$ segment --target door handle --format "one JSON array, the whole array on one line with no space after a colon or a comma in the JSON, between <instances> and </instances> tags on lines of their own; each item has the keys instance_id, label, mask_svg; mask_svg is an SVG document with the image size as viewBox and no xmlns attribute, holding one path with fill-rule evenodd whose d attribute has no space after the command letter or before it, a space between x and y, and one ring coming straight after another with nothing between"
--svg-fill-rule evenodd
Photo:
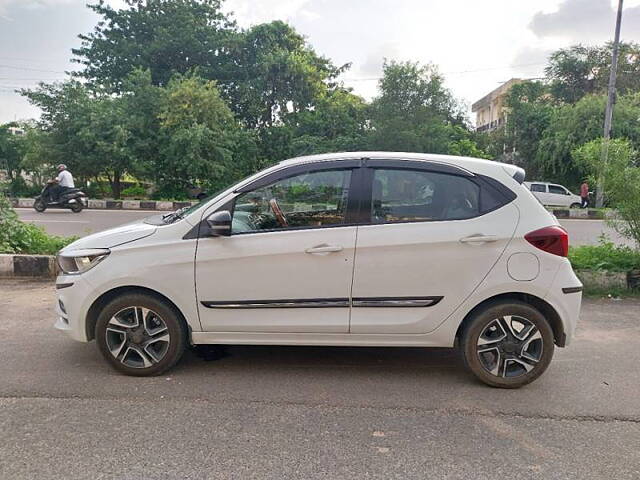
<instances>
[{"instance_id":1,"label":"door handle","mask_svg":"<svg viewBox=\"0 0 640 480\"><path fill-rule=\"evenodd\" d=\"M462 243L486 243L498 241L498 237L494 235L490 235L474 234L476 235L471 235L460 239L459 241Z\"/></svg>"},{"instance_id":2,"label":"door handle","mask_svg":"<svg viewBox=\"0 0 640 480\"><path fill-rule=\"evenodd\" d=\"M314 247L308 248L305 251L305 253L314 254L325 254L335 252L339 252L343 250L343 246L333 245L322 244Z\"/></svg>"}]
</instances>

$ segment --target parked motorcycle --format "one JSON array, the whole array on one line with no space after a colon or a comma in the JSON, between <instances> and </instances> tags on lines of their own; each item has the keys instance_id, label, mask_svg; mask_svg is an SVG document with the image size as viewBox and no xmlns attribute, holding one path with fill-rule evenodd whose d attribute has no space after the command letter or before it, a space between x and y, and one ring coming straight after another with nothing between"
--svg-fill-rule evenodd
<instances>
[{"instance_id":1,"label":"parked motorcycle","mask_svg":"<svg viewBox=\"0 0 640 480\"><path fill-rule=\"evenodd\" d=\"M57 201L52 201L49 191L52 185L47 183L38 197L35 198L34 203L34 209L38 212L43 212L48 208L66 208L75 213L81 212L86 205L87 201L87 195L78 188L69 189L63 192Z\"/></svg>"}]
</instances>

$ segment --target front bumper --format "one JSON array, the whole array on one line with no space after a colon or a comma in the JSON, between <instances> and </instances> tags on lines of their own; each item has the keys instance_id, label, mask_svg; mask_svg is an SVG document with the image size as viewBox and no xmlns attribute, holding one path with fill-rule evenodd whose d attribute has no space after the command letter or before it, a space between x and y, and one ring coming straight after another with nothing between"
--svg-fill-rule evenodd
<instances>
[{"instance_id":1,"label":"front bumper","mask_svg":"<svg viewBox=\"0 0 640 480\"><path fill-rule=\"evenodd\" d=\"M86 327L86 322L87 314L90 303L90 296L92 289L86 280L83 279L81 275L59 275L56 281L56 310L57 319L54 325L55 328L66 333L75 340L82 342L88 342Z\"/></svg>"}]
</instances>

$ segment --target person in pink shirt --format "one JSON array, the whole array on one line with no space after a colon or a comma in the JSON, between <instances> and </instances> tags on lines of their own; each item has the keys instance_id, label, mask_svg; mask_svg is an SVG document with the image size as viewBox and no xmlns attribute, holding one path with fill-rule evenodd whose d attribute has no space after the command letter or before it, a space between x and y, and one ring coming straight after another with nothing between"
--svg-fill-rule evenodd
<instances>
[{"instance_id":1,"label":"person in pink shirt","mask_svg":"<svg viewBox=\"0 0 640 480\"><path fill-rule=\"evenodd\" d=\"M581 208L587 208L589 203L589 186L586 180L582 183L582 184L580 188L581 204Z\"/></svg>"}]
</instances>

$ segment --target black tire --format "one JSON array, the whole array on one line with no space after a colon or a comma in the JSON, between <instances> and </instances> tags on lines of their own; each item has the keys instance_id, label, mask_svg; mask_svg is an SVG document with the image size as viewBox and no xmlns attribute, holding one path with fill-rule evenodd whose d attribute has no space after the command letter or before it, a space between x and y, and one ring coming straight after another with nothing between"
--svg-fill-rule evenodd
<instances>
[{"instance_id":1,"label":"black tire","mask_svg":"<svg viewBox=\"0 0 640 480\"><path fill-rule=\"evenodd\" d=\"M39 199L36 199L33 206L36 211L40 213L44 212L46 209L46 204L43 200Z\"/></svg>"},{"instance_id":2,"label":"black tire","mask_svg":"<svg viewBox=\"0 0 640 480\"><path fill-rule=\"evenodd\" d=\"M74 202L76 203L71 204L71 211L74 213L79 213L83 210L83 206L82 202L78 201Z\"/></svg>"},{"instance_id":3,"label":"black tire","mask_svg":"<svg viewBox=\"0 0 640 480\"><path fill-rule=\"evenodd\" d=\"M572 209L577 208L581 208L581 204L579 203L574 203L570 205L571 210Z\"/></svg>"},{"instance_id":4,"label":"black tire","mask_svg":"<svg viewBox=\"0 0 640 480\"><path fill-rule=\"evenodd\" d=\"M507 303L494 303L474 314L465 327L461 340L461 347L466 365L477 378L488 385L501 388L519 388L537 379L549 367L554 351L554 335L549 323L539 311L530 305L515 300ZM533 325L541 337L526 343L528 338L524 329L516 333L524 337L524 342L512 335L517 324L524 325L528 328ZM502 321L512 316L511 329L504 327ZM524 359L520 354L523 346L527 347ZM539 337L533 329L529 330L531 337ZM506 339L497 342L503 333ZM494 373L490 372L496 367ZM535 357L537 361L531 361Z\"/></svg>"},{"instance_id":5,"label":"black tire","mask_svg":"<svg viewBox=\"0 0 640 480\"><path fill-rule=\"evenodd\" d=\"M133 376L150 376L159 375L173 367L181 358L187 344L187 327L181 315L169 304L153 296L139 293L123 294L110 302L102 309L98 317L95 330L95 338L102 355L117 370L125 374ZM134 312L128 312L132 309L137 310L136 306L147 310L151 313L146 317L148 322L157 322L158 317L167 330L161 330L155 338L168 334L167 346L161 345L161 350L151 352L145 345L146 341L142 341L138 338L131 339L114 332L121 330L133 334L146 335L129 328L122 328L112 322L114 316L119 315L116 322L121 324L127 320L127 315L138 315ZM109 346L115 351L114 345L118 344L120 338L124 338L124 345L116 359ZM142 346L145 359L138 352ZM136 363L145 365L148 361L150 365L131 366ZM127 353L129 346L134 349ZM156 342L153 346L158 346L161 342Z\"/></svg>"}]
</instances>

